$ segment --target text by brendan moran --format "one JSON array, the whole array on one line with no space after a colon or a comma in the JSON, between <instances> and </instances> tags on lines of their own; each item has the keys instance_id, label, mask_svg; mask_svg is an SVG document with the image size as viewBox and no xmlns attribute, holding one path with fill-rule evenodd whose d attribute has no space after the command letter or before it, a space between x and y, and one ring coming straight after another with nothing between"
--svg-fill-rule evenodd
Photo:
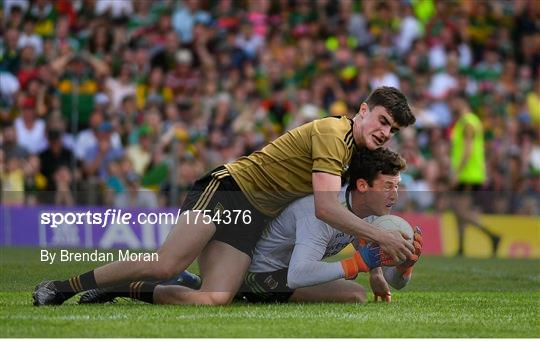
<instances>
[{"instance_id":1,"label":"text by brendan moran","mask_svg":"<svg viewBox=\"0 0 540 341\"><path fill-rule=\"evenodd\" d=\"M135 252L128 250L121 250L105 252L106 251L92 250L77 252L64 249L57 251L51 251L43 249L42 248L40 258L41 262L47 262L48 264L52 264L56 262L102 262L125 261L141 261L156 262L160 259L156 252Z\"/></svg>"}]
</instances>

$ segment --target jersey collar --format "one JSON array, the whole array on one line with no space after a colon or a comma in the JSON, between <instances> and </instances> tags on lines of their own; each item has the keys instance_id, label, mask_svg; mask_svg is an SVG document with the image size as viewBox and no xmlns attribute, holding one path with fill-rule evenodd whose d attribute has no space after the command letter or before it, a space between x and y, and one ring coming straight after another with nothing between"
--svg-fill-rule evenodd
<instances>
[{"instance_id":1,"label":"jersey collar","mask_svg":"<svg viewBox=\"0 0 540 341\"><path fill-rule=\"evenodd\" d=\"M345 198L347 209L352 212L351 199L351 186L347 186L346 192L345 194Z\"/></svg>"}]
</instances>

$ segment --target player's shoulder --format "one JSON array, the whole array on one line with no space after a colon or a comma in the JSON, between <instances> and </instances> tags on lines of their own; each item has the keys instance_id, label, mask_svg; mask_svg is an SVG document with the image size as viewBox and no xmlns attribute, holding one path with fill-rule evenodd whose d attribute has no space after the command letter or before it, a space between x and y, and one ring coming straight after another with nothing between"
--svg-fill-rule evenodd
<instances>
[{"instance_id":1,"label":"player's shoulder","mask_svg":"<svg viewBox=\"0 0 540 341\"><path fill-rule=\"evenodd\" d=\"M336 139L342 141L344 146L351 151L354 149L353 126L353 121L345 116L334 116L314 121L313 126L312 133L312 137L318 135L325 140L332 136Z\"/></svg>"},{"instance_id":2,"label":"player's shoulder","mask_svg":"<svg viewBox=\"0 0 540 341\"><path fill-rule=\"evenodd\" d=\"M352 131L352 127L353 123L351 119L345 116L331 116L322 119L314 120L313 123L313 127L314 131L324 134L333 134L342 135Z\"/></svg>"}]
</instances>

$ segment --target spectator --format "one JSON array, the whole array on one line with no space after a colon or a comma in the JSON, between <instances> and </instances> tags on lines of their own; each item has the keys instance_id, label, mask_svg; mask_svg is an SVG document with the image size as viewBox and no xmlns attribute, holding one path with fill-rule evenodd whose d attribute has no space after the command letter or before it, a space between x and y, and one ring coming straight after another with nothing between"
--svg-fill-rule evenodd
<instances>
[{"instance_id":1,"label":"spectator","mask_svg":"<svg viewBox=\"0 0 540 341\"><path fill-rule=\"evenodd\" d=\"M131 0L124 0L120 1L116 0L97 0L95 4L95 15L101 16L106 14L110 15L114 19L129 18L133 12L133 5Z\"/></svg>"},{"instance_id":2,"label":"spectator","mask_svg":"<svg viewBox=\"0 0 540 341\"><path fill-rule=\"evenodd\" d=\"M47 0L35 0L31 6L28 12L29 17L36 23L34 30L34 32L43 37L48 38L52 38L54 34L54 24L57 18L58 14L54 5L51 1Z\"/></svg>"},{"instance_id":3,"label":"spectator","mask_svg":"<svg viewBox=\"0 0 540 341\"><path fill-rule=\"evenodd\" d=\"M150 72L148 79L142 81L138 84L136 92L137 104L137 108L144 108L147 103L147 100L151 100L155 103L170 103L173 99L173 92L171 87L165 85L165 81L164 72L161 67L154 67Z\"/></svg>"},{"instance_id":4,"label":"spectator","mask_svg":"<svg viewBox=\"0 0 540 341\"><path fill-rule=\"evenodd\" d=\"M14 157L18 159L24 159L28 157L30 153L22 146L18 144L17 134L16 130L14 126L8 126L2 129L2 147L1 149L6 160Z\"/></svg>"},{"instance_id":5,"label":"spectator","mask_svg":"<svg viewBox=\"0 0 540 341\"><path fill-rule=\"evenodd\" d=\"M47 190L51 191L55 189L55 172L61 167L66 167L70 173L70 169L74 163L74 157L71 151L64 147L62 140L62 132L58 130L49 130L47 134L48 138L48 148L41 153L39 155L41 166L41 171L47 180Z\"/></svg>"},{"instance_id":6,"label":"spectator","mask_svg":"<svg viewBox=\"0 0 540 341\"><path fill-rule=\"evenodd\" d=\"M37 55L41 55L43 51L43 41L41 37L34 32L34 21L29 19L24 21L23 32L19 36L17 44L17 47L20 49L27 46L32 46L36 54Z\"/></svg>"},{"instance_id":7,"label":"spectator","mask_svg":"<svg viewBox=\"0 0 540 341\"><path fill-rule=\"evenodd\" d=\"M17 78L12 74L6 71L2 72L0 70L0 103L4 106L11 106L13 101L14 101L15 95L20 89L20 84Z\"/></svg>"},{"instance_id":8,"label":"spectator","mask_svg":"<svg viewBox=\"0 0 540 341\"><path fill-rule=\"evenodd\" d=\"M52 68L60 78L58 87L60 94L61 110L62 114L70 126L75 122L79 129L87 127L90 115L94 106L94 98L98 89L97 78L106 76L109 72L109 68L107 64L97 58L85 53L78 55L68 52L50 63Z\"/></svg>"},{"instance_id":9,"label":"spectator","mask_svg":"<svg viewBox=\"0 0 540 341\"><path fill-rule=\"evenodd\" d=\"M133 172L129 172L125 177L126 181L126 190L122 192L116 194L114 201L114 207L129 207L152 208L157 208L158 206L157 198L154 192L150 190L140 187L140 178L138 174Z\"/></svg>"},{"instance_id":10,"label":"spectator","mask_svg":"<svg viewBox=\"0 0 540 341\"><path fill-rule=\"evenodd\" d=\"M193 55L191 51L187 49L182 49L177 51L175 56L176 60L176 66L174 70L169 73L168 77L166 77L166 85L172 89L174 96L182 98L190 98L194 93L199 85L200 79L200 73L196 70L192 68L193 59Z\"/></svg>"},{"instance_id":11,"label":"spectator","mask_svg":"<svg viewBox=\"0 0 540 341\"><path fill-rule=\"evenodd\" d=\"M72 206L75 204L75 200L71 190L72 186L73 177L71 169L64 165L57 168L54 173L54 185L55 189L54 196L54 204L61 206Z\"/></svg>"},{"instance_id":12,"label":"spectator","mask_svg":"<svg viewBox=\"0 0 540 341\"><path fill-rule=\"evenodd\" d=\"M419 20L413 15L411 6L407 4L403 4L401 8L402 9L401 14L400 32L396 37L396 43L398 47L398 51L401 55L405 55L410 49L412 45L413 41L421 37L422 33L422 26Z\"/></svg>"},{"instance_id":13,"label":"spectator","mask_svg":"<svg viewBox=\"0 0 540 341\"><path fill-rule=\"evenodd\" d=\"M98 144L99 127L104 123L104 114L99 110L94 110L90 117L89 124L89 128L82 131L77 135L74 148L75 155L79 160L83 160L90 150L94 149ZM114 149L122 149L122 145L120 137L116 132L113 132L110 137L110 143Z\"/></svg>"},{"instance_id":14,"label":"spectator","mask_svg":"<svg viewBox=\"0 0 540 341\"><path fill-rule=\"evenodd\" d=\"M400 88L400 82L398 77L394 73L389 70L388 65L388 61L383 57L377 57L372 63L372 69L373 71L370 83L371 90L383 86L389 86L397 88Z\"/></svg>"},{"instance_id":15,"label":"spectator","mask_svg":"<svg viewBox=\"0 0 540 341\"><path fill-rule=\"evenodd\" d=\"M6 157L6 167L1 170L0 176L2 184L2 202L6 204L23 204L25 199L24 184L24 174L20 159L14 156Z\"/></svg>"},{"instance_id":16,"label":"spectator","mask_svg":"<svg viewBox=\"0 0 540 341\"><path fill-rule=\"evenodd\" d=\"M0 51L0 70L5 70L12 74L17 74L19 67L20 57L18 52L18 48L19 32L16 28L8 28L5 32L4 39L0 42L2 43Z\"/></svg>"},{"instance_id":17,"label":"spectator","mask_svg":"<svg viewBox=\"0 0 540 341\"><path fill-rule=\"evenodd\" d=\"M18 145L22 146L29 154L38 154L47 148L46 127L45 122L41 119L36 117L35 100L31 98L22 98L21 109L21 116L16 119L14 123L15 125L17 140Z\"/></svg>"},{"instance_id":18,"label":"spectator","mask_svg":"<svg viewBox=\"0 0 540 341\"><path fill-rule=\"evenodd\" d=\"M209 13L199 8L200 4L199 0L187 0L173 13L172 20L172 24L176 32L184 44L190 44L193 40L193 28L196 22L209 23L211 19Z\"/></svg>"},{"instance_id":19,"label":"spectator","mask_svg":"<svg viewBox=\"0 0 540 341\"><path fill-rule=\"evenodd\" d=\"M40 172L41 164L39 157L35 155L30 155L23 165L25 198L25 204L30 205L36 205L39 201L49 203L53 201L47 200L50 198L47 189L48 182L46 177Z\"/></svg>"},{"instance_id":20,"label":"spectator","mask_svg":"<svg viewBox=\"0 0 540 341\"><path fill-rule=\"evenodd\" d=\"M9 18L12 14L13 16L13 10L15 10L19 12L19 13L24 12L24 13L28 10L29 6L29 1L27 0L5 0L3 9L4 11L4 17Z\"/></svg>"},{"instance_id":21,"label":"spectator","mask_svg":"<svg viewBox=\"0 0 540 341\"><path fill-rule=\"evenodd\" d=\"M263 38L259 35L255 34L252 27L249 23L242 23L240 29L240 33L237 37L235 42L237 47L240 48L248 59L254 59L256 55L258 50L263 46L264 42Z\"/></svg>"},{"instance_id":22,"label":"spectator","mask_svg":"<svg viewBox=\"0 0 540 341\"><path fill-rule=\"evenodd\" d=\"M121 109L121 104L124 98L129 97L135 96L136 92L136 88L135 84L132 79L132 72L130 64L125 63L120 68L119 74L117 78L108 78L105 84L107 91L111 100L110 110L114 113L119 113Z\"/></svg>"},{"instance_id":23,"label":"spectator","mask_svg":"<svg viewBox=\"0 0 540 341\"><path fill-rule=\"evenodd\" d=\"M108 122L102 122L97 129L97 145L94 146L88 149L83 156L83 166L86 176L98 178L100 182L105 183L108 177L108 163L112 161L120 159L123 155L123 151L119 148L113 146L111 142L111 137L114 131L113 126Z\"/></svg>"},{"instance_id":24,"label":"spectator","mask_svg":"<svg viewBox=\"0 0 540 341\"><path fill-rule=\"evenodd\" d=\"M143 125L139 128L138 135L138 143L134 144L130 146L126 149L126 155L128 159L132 162L135 173L142 177L149 165L151 161L152 151L152 139L151 135L152 133L151 128L147 125Z\"/></svg>"}]
</instances>

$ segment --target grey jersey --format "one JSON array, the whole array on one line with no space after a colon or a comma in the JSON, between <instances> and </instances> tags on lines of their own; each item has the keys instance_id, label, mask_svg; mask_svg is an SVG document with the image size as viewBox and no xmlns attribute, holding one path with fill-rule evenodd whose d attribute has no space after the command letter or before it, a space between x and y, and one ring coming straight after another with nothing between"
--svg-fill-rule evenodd
<instances>
[{"instance_id":1,"label":"grey jersey","mask_svg":"<svg viewBox=\"0 0 540 341\"><path fill-rule=\"evenodd\" d=\"M353 236L346 234L335 229L315 216L314 195L309 195L294 202L290 205L276 218L268 225L256 246L249 272L271 272L289 267L295 245L301 245L312 248L320 255L319 260L337 254L351 242L356 247L357 241ZM340 193L340 200L345 206L345 186ZM364 219L370 223L377 217L371 216Z\"/></svg>"},{"instance_id":2,"label":"grey jersey","mask_svg":"<svg viewBox=\"0 0 540 341\"><path fill-rule=\"evenodd\" d=\"M312 194L294 202L269 224L255 248L249 272L256 273L272 272L288 268L287 279L287 286L292 289L324 283L344 277L344 272L340 262L321 262L322 259L338 253L351 243L357 250L358 242L355 237L341 232L315 217L315 209L314 198ZM398 289L407 284L408 280L403 278L394 268L383 268L384 275L389 284ZM346 193L345 186L340 193L340 201L345 207L346 203L345 197ZM369 216L363 219L369 223L373 222L378 216Z\"/></svg>"}]
</instances>

